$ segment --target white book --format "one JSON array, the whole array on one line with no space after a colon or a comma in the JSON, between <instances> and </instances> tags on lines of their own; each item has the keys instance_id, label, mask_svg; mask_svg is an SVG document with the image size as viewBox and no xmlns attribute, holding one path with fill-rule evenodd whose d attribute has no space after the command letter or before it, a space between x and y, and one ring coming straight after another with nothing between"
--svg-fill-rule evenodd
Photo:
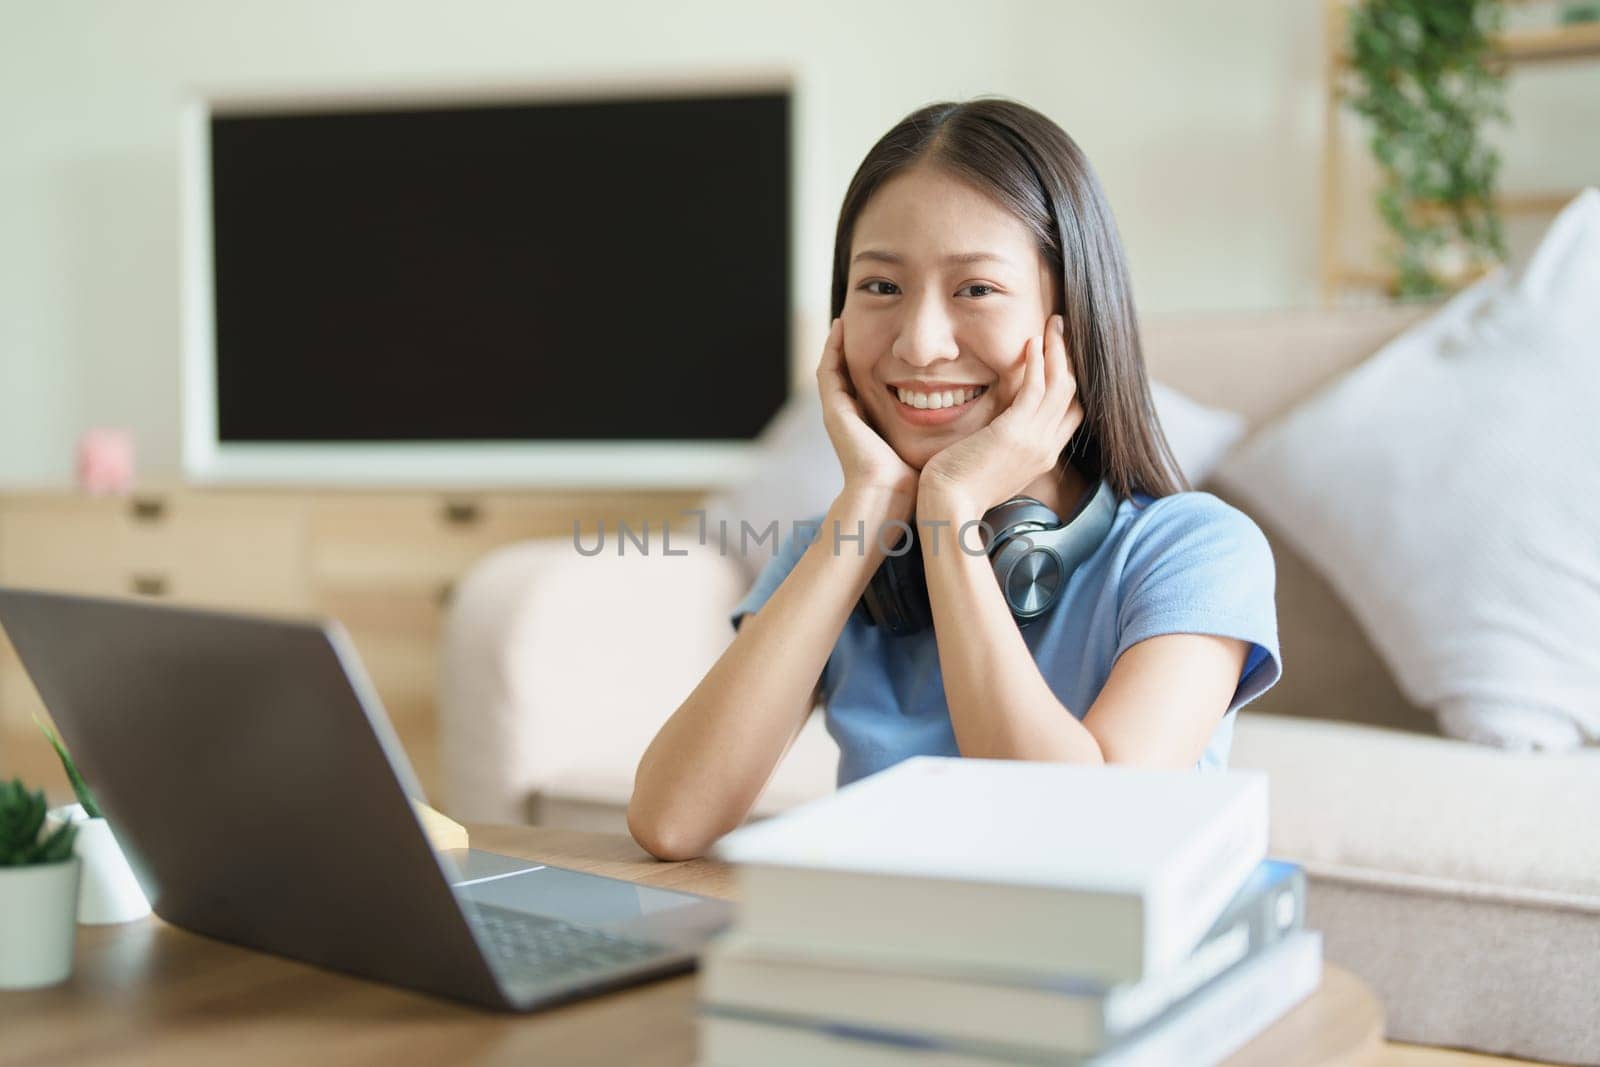
<instances>
[{"instance_id":1,"label":"white book","mask_svg":"<svg viewBox=\"0 0 1600 1067\"><path fill-rule=\"evenodd\" d=\"M854 1027L802 1026L719 1012L702 1014L698 1022L701 1067L813 1067L820 1063L833 1067L1015 1067L1020 1064L1042 1067L1201 1067L1218 1063L1246 1045L1318 988L1322 973L1321 933L1301 930L1220 979L1154 1025L1101 1054L1085 1058L1036 1049L938 1041L911 1041L897 1035L879 1035Z\"/></svg>"},{"instance_id":2,"label":"white book","mask_svg":"<svg viewBox=\"0 0 1600 1067\"><path fill-rule=\"evenodd\" d=\"M788 955L771 951L736 930L715 940L701 956L698 995L704 1010L757 1016L798 1025L853 1025L879 1032L957 1042L1020 1045L1056 1052L1089 1055L1113 1044L1160 1017L1217 978L1303 928L1304 874L1296 865L1267 860L1261 865L1194 952L1176 969L1138 982L1109 986L1065 974L1048 978L994 972L875 966L869 959Z\"/></svg>"},{"instance_id":3,"label":"white book","mask_svg":"<svg viewBox=\"0 0 1600 1067\"><path fill-rule=\"evenodd\" d=\"M1265 855L1267 846L1267 780L1259 771L1208 773L965 758L915 757L816 801L726 835L713 849L716 857L740 865L742 930L766 946L814 954L869 955L884 960L1076 975L1109 983L1136 981L1178 965L1193 949Z\"/></svg>"}]
</instances>

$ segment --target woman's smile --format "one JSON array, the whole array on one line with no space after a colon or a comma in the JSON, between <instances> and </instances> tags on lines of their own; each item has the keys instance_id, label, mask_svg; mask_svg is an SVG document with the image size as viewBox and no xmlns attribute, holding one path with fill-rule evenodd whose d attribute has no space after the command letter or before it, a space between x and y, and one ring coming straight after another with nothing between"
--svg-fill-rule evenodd
<instances>
[{"instance_id":1,"label":"woman's smile","mask_svg":"<svg viewBox=\"0 0 1600 1067\"><path fill-rule=\"evenodd\" d=\"M977 400L987 393L988 386L953 386L942 388L886 385L891 399L891 406L899 419L910 425L918 427L941 426L956 422L973 409Z\"/></svg>"}]
</instances>

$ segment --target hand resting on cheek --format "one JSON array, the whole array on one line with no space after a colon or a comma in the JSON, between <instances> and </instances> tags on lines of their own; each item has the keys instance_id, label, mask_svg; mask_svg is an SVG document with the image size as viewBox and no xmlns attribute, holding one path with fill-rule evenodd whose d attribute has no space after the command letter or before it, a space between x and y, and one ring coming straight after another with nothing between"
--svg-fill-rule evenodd
<instances>
[{"instance_id":1,"label":"hand resting on cheek","mask_svg":"<svg viewBox=\"0 0 1600 1067\"><path fill-rule=\"evenodd\" d=\"M866 420L844 357L842 320L835 319L825 342L817 373L825 429L841 464L846 492L884 494L893 499L892 516L908 521L914 513L918 486L918 474Z\"/></svg>"},{"instance_id":2,"label":"hand resting on cheek","mask_svg":"<svg viewBox=\"0 0 1600 1067\"><path fill-rule=\"evenodd\" d=\"M1025 345L1023 382L1009 406L985 426L936 453L922 469L918 486L918 507L935 506L945 518L951 511L964 518L973 518L1016 495L1036 479L1056 468L1068 441L1084 421L1084 411L1067 355L1062 316L1052 315L1042 335L1031 336Z\"/></svg>"}]
</instances>

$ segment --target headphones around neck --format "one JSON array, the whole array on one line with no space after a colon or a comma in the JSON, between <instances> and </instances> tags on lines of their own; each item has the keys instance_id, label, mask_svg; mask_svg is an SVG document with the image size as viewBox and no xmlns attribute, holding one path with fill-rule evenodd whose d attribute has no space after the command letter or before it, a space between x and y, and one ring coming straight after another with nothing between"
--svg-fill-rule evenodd
<instances>
[{"instance_id":1,"label":"headphones around neck","mask_svg":"<svg viewBox=\"0 0 1600 1067\"><path fill-rule=\"evenodd\" d=\"M1064 523L1047 506L1032 497L1018 496L991 508L984 515L985 550L1010 611L1021 627L1049 611L1079 565L1099 547L1110 530L1116 509L1115 493L1104 479L1087 491ZM920 541L913 523L910 547L896 546L897 555L888 556L871 579L857 606L869 622L896 636L912 635L933 625ZM948 539L942 537L936 542L941 551L965 551L955 541L958 531L951 531Z\"/></svg>"}]
</instances>

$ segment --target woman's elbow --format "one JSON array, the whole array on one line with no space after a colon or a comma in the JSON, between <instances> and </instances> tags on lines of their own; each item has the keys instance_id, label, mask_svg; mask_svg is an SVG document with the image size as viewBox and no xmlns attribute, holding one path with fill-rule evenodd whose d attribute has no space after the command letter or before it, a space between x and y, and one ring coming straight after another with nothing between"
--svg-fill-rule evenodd
<instances>
[{"instance_id":1,"label":"woman's elbow","mask_svg":"<svg viewBox=\"0 0 1600 1067\"><path fill-rule=\"evenodd\" d=\"M682 824L682 820L676 820L643 811L635 796L628 806L627 821L629 832L640 847L660 861L675 862L697 858L705 854L711 843Z\"/></svg>"}]
</instances>

